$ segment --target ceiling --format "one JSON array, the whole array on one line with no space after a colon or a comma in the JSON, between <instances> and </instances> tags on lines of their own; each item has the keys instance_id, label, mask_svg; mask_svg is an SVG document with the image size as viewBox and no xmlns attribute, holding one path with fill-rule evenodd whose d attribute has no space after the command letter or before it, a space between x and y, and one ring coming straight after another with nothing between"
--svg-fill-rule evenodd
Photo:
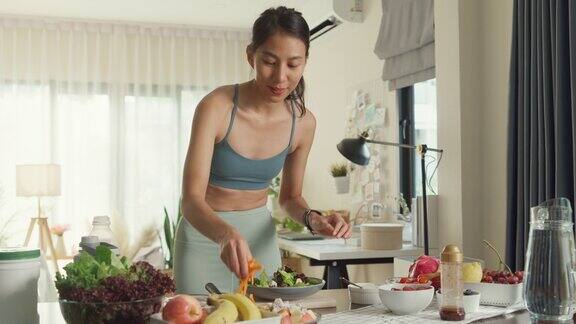
<instances>
[{"instance_id":1,"label":"ceiling","mask_svg":"<svg viewBox=\"0 0 576 324\"><path fill-rule=\"evenodd\" d=\"M189 25L243 28L250 28L259 13L268 8L283 5L302 11L304 16L312 27L326 17L331 2L326 0L184 0L46 0L10 0L0 2L0 14L54 17L140 22L155 23L185 24Z\"/></svg>"}]
</instances>

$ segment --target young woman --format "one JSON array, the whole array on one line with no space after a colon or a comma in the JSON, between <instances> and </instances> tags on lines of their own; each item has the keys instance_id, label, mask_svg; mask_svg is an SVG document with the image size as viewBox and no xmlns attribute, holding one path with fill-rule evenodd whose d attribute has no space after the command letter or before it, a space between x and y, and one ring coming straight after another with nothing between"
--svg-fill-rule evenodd
<instances>
[{"instance_id":1,"label":"young woman","mask_svg":"<svg viewBox=\"0 0 576 324\"><path fill-rule=\"evenodd\" d=\"M290 217L303 224L315 233L341 238L349 238L351 229L339 214L323 216L309 207L301 195L303 178L308 155L313 141L316 120L304 103L304 81L302 77L308 56L309 46L309 27L300 12L284 7L265 10L253 24L252 41L246 50L248 62L255 71L254 79L239 85L222 86L209 94L199 103L195 113L189 147L184 168L182 209L184 217L178 226L175 242L175 254L174 273L177 290L182 293L201 294L207 282L212 282L225 291L236 290L239 278L248 276L248 261L254 258L263 265L265 271L270 275L282 265L273 220L266 206L268 185L273 178L283 170L279 202Z\"/></svg>"}]
</instances>

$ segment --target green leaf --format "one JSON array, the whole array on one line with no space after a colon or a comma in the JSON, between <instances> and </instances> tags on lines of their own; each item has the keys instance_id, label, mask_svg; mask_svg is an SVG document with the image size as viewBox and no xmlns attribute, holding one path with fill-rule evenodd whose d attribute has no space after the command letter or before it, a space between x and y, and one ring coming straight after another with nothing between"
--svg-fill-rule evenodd
<instances>
[{"instance_id":1,"label":"green leaf","mask_svg":"<svg viewBox=\"0 0 576 324\"><path fill-rule=\"evenodd\" d=\"M295 221L290 217L286 217L284 220L283 225L283 227L288 229L294 232L302 232L304 229L304 225L301 224Z\"/></svg>"},{"instance_id":2,"label":"green leaf","mask_svg":"<svg viewBox=\"0 0 576 324\"><path fill-rule=\"evenodd\" d=\"M165 261L168 268L172 268L173 266L174 246L174 242L178 224L183 216L182 209L182 198L180 197L178 204L178 209L177 213L176 220L172 220L169 216L166 206L163 210L164 212L164 221L163 226L164 234L164 238L167 250L165 257Z\"/></svg>"},{"instance_id":3,"label":"green leaf","mask_svg":"<svg viewBox=\"0 0 576 324\"><path fill-rule=\"evenodd\" d=\"M178 212L177 221L175 225L174 226L175 229L177 225L180 221L183 216L182 209L182 200L181 197L179 201Z\"/></svg>"},{"instance_id":4,"label":"green leaf","mask_svg":"<svg viewBox=\"0 0 576 324\"><path fill-rule=\"evenodd\" d=\"M111 258L112 252L110 249L100 245L96 247L95 256L94 255L95 260L99 263L103 263L106 265L110 265L111 263Z\"/></svg>"},{"instance_id":5,"label":"green leaf","mask_svg":"<svg viewBox=\"0 0 576 324\"><path fill-rule=\"evenodd\" d=\"M284 283L289 286L294 286L295 284L295 276L291 273L289 273L283 270L278 270L282 278Z\"/></svg>"},{"instance_id":6,"label":"green leaf","mask_svg":"<svg viewBox=\"0 0 576 324\"><path fill-rule=\"evenodd\" d=\"M66 273L66 277L62 276L61 274L56 277L56 285L59 289L62 287L75 287L90 288L95 286L99 283L98 274L100 265L96 260L96 259L86 252L84 251L80 253L78 260L65 266L64 270Z\"/></svg>"},{"instance_id":7,"label":"green leaf","mask_svg":"<svg viewBox=\"0 0 576 324\"><path fill-rule=\"evenodd\" d=\"M265 271L262 271L257 279L258 280L256 286L259 287L269 287L270 280Z\"/></svg>"},{"instance_id":8,"label":"green leaf","mask_svg":"<svg viewBox=\"0 0 576 324\"><path fill-rule=\"evenodd\" d=\"M164 219L164 229L166 240L166 242L168 246L169 251L173 250L172 249L172 244L173 240L172 235L172 225L166 207L164 207L165 218Z\"/></svg>"},{"instance_id":9,"label":"green leaf","mask_svg":"<svg viewBox=\"0 0 576 324\"><path fill-rule=\"evenodd\" d=\"M121 272L127 268L124 262L122 262L120 258L114 253L113 253L111 249L102 245L96 247L95 258L98 263L102 263L107 266L111 267L111 272L112 270L116 271L117 270Z\"/></svg>"}]
</instances>

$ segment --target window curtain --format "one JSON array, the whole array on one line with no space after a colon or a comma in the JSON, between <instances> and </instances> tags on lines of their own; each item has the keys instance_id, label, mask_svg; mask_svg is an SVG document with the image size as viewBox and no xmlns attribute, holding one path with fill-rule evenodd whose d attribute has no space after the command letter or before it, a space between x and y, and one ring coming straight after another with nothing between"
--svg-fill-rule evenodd
<instances>
[{"instance_id":1,"label":"window curtain","mask_svg":"<svg viewBox=\"0 0 576 324\"><path fill-rule=\"evenodd\" d=\"M513 36L511 50L509 109L507 185L507 225L506 258L509 265L517 269L523 269L528 239L530 208L550 198L559 197L569 198L574 207L576 134L576 4L572 1L537 1L515 0L513 12Z\"/></svg>"},{"instance_id":2,"label":"window curtain","mask_svg":"<svg viewBox=\"0 0 576 324\"><path fill-rule=\"evenodd\" d=\"M43 207L50 224L69 224L71 229L65 236L68 248L78 245L81 236L88 234L94 215L112 216L118 236L135 243L143 232L153 227L161 233L165 206L171 218L176 216L181 189L182 169L190 134L191 122L195 107L204 94L219 85L245 81L249 78L250 70L245 58L245 49L250 37L249 31L169 25L139 24L0 16L0 226L11 225L2 238L9 244L23 244L28 218L35 215L35 200L15 196L15 167L20 164L56 163L61 165L61 196L43 199Z\"/></svg>"},{"instance_id":3,"label":"window curtain","mask_svg":"<svg viewBox=\"0 0 576 324\"><path fill-rule=\"evenodd\" d=\"M388 82L389 90L396 90L420 82L435 78L434 29L434 0L382 0L382 15L380 28L374 52L380 59L384 60L382 79Z\"/></svg>"}]
</instances>

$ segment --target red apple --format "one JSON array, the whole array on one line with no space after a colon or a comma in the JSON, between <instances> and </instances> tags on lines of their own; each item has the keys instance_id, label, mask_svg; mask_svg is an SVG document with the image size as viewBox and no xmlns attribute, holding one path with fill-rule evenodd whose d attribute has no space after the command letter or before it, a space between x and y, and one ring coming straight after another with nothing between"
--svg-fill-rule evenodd
<instances>
[{"instance_id":1,"label":"red apple","mask_svg":"<svg viewBox=\"0 0 576 324\"><path fill-rule=\"evenodd\" d=\"M192 324L201 323L206 316L206 311L202 309L201 305L197 299L188 295L177 295L167 302L162 311L162 319L175 324Z\"/></svg>"}]
</instances>

